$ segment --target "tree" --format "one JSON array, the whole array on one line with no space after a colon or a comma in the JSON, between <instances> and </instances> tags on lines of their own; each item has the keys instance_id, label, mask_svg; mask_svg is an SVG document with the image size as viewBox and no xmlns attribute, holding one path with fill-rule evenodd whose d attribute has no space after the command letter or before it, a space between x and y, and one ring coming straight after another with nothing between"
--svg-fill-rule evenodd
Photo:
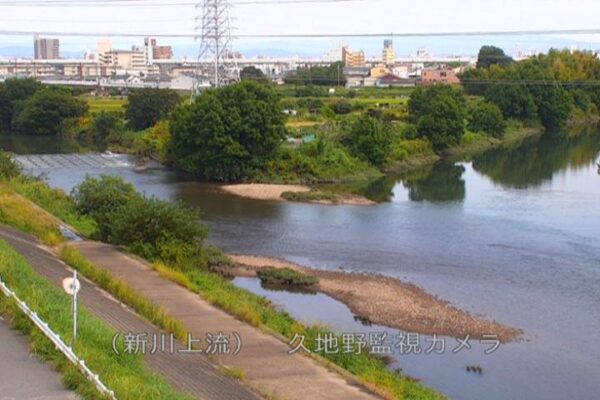
<instances>
[{"instance_id":1,"label":"tree","mask_svg":"<svg viewBox=\"0 0 600 400\"><path fill-rule=\"evenodd\" d=\"M42 86L39 82L33 79L7 79L6 81L0 84L0 133L10 133L12 130L12 122L14 117L18 110L22 107L22 103L40 89Z\"/></svg>"},{"instance_id":2,"label":"tree","mask_svg":"<svg viewBox=\"0 0 600 400\"><path fill-rule=\"evenodd\" d=\"M302 67L285 77L285 82L289 84L311 85L326 86L344 86L346 83L346 79L343 72L344 66L342 62L336 62L326 67L317 66L306 68Z\"/></svg>"},{"instance_id":3,"label":"tree","mask_svg":"<svg viewBox=\"0 0 600 400\"><path fill-rule=\"evenodd\" d=\"M249 66L245 67L241 70L240 75L241 80L254 80L262 82L266 82L268 80L263 72L263 71L253 66Z\"/></svg>"},{"instance_id":4,"label":"tree","mask_svg":"<svg viewBox=\"0 0 600 400\"><path fill-rule=\"evenodd\" d=\"M497 47L493 46L483 46L479 52L477 64L478 69L482 68L487 69L494 65L499 65L503 67L506 67L512 64L514 60L505 54L503 50Z\"/></svg>"},{"instance_id":5,"label":"tree","mask_svg":"<svg viewBox=\"0 0 600 400\"><path fill-rule=\"evenodd\" d=\"M452 146L459 144L461 138L465 131L466 101L462 92L451 87L446 85L424 88L419 88L412 93L409 102L409 120L417 126L418 136L427 138L431 143L436 151L440 151Z\"/></svg>"},{"instance_id":6,"label":"tree","mask_svg":"<svg viewBox=\"0 0 600 400\"><path fill-rule=\"evenodd\" d=\"M501 110L505 118L513 118L521 120L530 121L537 117L537 107L532 95L524 85L515 85L499 83L490 87L485 95L486 100L497 105Z\"/></svg>"},{"instance_id":7,"label":"tree","mask_svg":"<svg viewBox=\"0 0 600 400\"><path fill-rule=\"evenodd\" d=\"M440 151L459 144L465 130L464 111L463 107L457 100L450 96L446 95L442 95L433 99L430 105L430 112L420 118L417 125L417 129L421 137L425 137L429 140L436 151Z\"/></svg>"},{"instance_id":8,"label":"tree","mask_svg":"<svg viewBox=\"0 0 600 400\"><path fill-rule=\"evenodd\" d=\"M538 109L539 116L542 124L548 131L556 131L564 128L574 107L574 103L572 95L561 86L547 86L537 88L535 97Z\"/></svg>"},{"instance_id":9,"label":"tree","mask_svg":"<svg viewBox=\"0 0 600 400\"><path fill-rule=\"evenodd\" d=\"M71 195L74 201L77 211L82 214L91 216L96 222L98 226L98 239L107 241L111 235L113 222L111 213L119 207L129 202L133 198L139 196L132 184L125 182L119 177L103 175L97 178L87 176L84 181L72 190Z\"/></svg>"},{"instance_id":10,"label":"tree","mask_svg":"<svg viewBox=\"0 0 600 400\"><path fill-rule=\"evenodd\" d=\"M350 136L350 147L356 155L368 161L377 166L382 166L387 162L391 151L392 137L391 131L380 120L367 116L363 116L352 125Z\"/></svg>"},{"instance_id":11,"label":"tree","mask_svg":"<svg viewBox=\"0 0 600 400\"><path fill-rule=\"evenodd\" d=\"M502 112L498 106L494 104L486 102L483 102L476 106L472 113L469 124L469 130L476 132L484 132L495 137L501 137L506 129L506 123L504 120Z\"/></svg>"},{"instance_id":12,"label":"tree","mask_svg":"<svg viewBox=\"0 0 600 400\"><path fill-rule=\"evenodd\" d=\"M249 177L252 172L265 169L267 160L272 156L286 136L285 122L278 95L274 88L254 81L244 81L219 89L206 91L191 104L180 107L172 116L171 131L172 138L169 158L180 168L209 180L228 181L237 180Z\"/></svg>"},{"instance_id":13,"label":"tree","mask_svg":"<svg viewBox=\"0 0 600 400\"><path fill-rule=\"evenodd\" d=\"M417 123L420 118L431 113L432 109L432 101L436 98L443 96L451 98L463 109L466 105L466 101L461 91L453 88L448 85L440 85L424 88L425 87L420 87L413 91L410 97L408 105L410 122Z\"/></svg>"},{"instance_id":14,"label":"tree","mask_svg":"<svg viewBox=\"0 0 600 400\"><path fill-rule=\"evenodd\" d=\"M120 136L123 132L125 128L122 118L122 114L118 112L112 112L102 111L95 115L92 120L91 125L87 133L92 140L97 143L105 143L111 139Z\"/></svg>"},{"instance_id":15,"label":"tree","mask_svg":"<svg viewBox=\"0 0 600 400\"><path fill-rule=\"evenodd\" d=\"M153 126L160 120L167 117L178 105L180 100L179 95L175 91L168 89L145 88L143 89L136 89L131 92L128 97L128 102L125 108L125 115L130 127L136 130L142 130Z\"/></svg>"},{"instance_id":16,"label":"tree","mask_svg":"<svg viewBox=\"0 0 600 400\"><path fill-rule=\"evenodd\" d=\"M46 135L57 135L61 133L65 123L70 120L84 116L88 110L87 104L83 101L74 97L68 92L59 88L46 88L38 91L22 103L21 109L13 118L13 131L23 134Z\"/></svg>"}]
</instances>

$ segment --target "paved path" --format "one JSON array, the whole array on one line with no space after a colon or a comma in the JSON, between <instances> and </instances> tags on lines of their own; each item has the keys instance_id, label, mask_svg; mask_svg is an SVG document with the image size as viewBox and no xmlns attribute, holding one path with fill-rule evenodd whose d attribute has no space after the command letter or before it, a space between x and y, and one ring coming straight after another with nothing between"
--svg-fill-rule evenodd
<instances>
[{"instance_id":1,"label":"paved path","mask_svg":"<svg viewBox=\"0 0 600 400\"><path fill-rule=\"evenodd\" d=\"M175 352L158 352L154 355L146 355L145 362L149 369L166 377L173 387L191 394L198 399L217 400L257 400L261 398L235 380L220 375L214 364L201 354L190 354ZM135 314L132 310L117 301L90 281L82 278L82 287L79 297L84 306L93 314L103 320L119 332L147 333L150 338L155 334L160 336L161 332L155 327ZM62 279L73 274L68 267L58 259L50 252L42 248L35 239L25 234L0 224L0 238L6 241L27 259L31 266L41 275L49 279L53 284L62 287ZM4 393L0 383L0 400ZM182 343L175 348L182 348Z\"/></svg>"},{"instance_id":2,"label":"paved path","mask_svg":"<svg viewBox=\"0 0 600 400\"><path fill-rule=\"evenodd\" d=\"M43 363L30 354L28 341L27 337L21 335L17 332L10 329L8 322L0 318L0 400L74 400L78 397L71 391L65 389L61 382L62 376L48 364Z\"/></svg>"},{"instance_id":3,"label":"paved path","mask_svg":"<svg viewBox=\"0 0 600 400\"><path fill-rule=\"evenodd\" d=\"M219 363L242 369L251 385L276 396L277 399L300 400L322 400L373 399L377 398L362 387L349 382L340 375L327 369L311 358L300 354L288 355L289 346L275 337L236 319L205 301L193 293L172 282L161 277L145 263L125 254L115 247L95 242L80 242L69 244L79 249L81 253L96 265L109 271L114 275L122 279L157 305L165 308L168 313L181 321L194 338L205 338L207 333L214 334L221 331L227 334L238 333L242 340L242 350L237 356L216 356Z\"/></svg>"}]
</instances>

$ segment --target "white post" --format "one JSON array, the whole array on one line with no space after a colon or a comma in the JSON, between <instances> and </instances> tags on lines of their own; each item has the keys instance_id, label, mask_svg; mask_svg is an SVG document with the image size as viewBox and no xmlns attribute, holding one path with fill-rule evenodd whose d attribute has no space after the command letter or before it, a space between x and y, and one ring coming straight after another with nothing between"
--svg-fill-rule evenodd
<instances>
[{"instance_id":1,"label":"white post","mask_svg":"<svg viewBox=\"0 0 600 400\"><path fill-rule=\"evenodd\" d=\"M74 270L73 279L73 284L74 288L73 293L73 334L71 342L71 347L74 351L74 347L77 334L77 292L76 288L77 278L77 272L78 271Z\"/></svg>"}]
</instances>

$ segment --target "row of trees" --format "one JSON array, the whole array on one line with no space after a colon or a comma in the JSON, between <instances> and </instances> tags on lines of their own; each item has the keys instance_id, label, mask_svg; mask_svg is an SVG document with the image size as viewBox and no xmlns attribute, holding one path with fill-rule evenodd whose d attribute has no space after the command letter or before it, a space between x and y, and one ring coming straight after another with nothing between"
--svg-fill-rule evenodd
<instances>
[{"instance_id":1,"label":"row of trees","mask_svg":"<svg viewBox=\"0 0 600 400\"><path fill-rule=\"evenodd\" d=\"M6 134L13 133L19 134L56 135L60 133L68 123L86 115L88 108L87 104L75 97L69 89L61 87L44 87L37 81L30 79L9 79L0 84L0 133Z\"/></svg>"},{"instance_id":2,"label":"row of trees","mask_svg":"<svg viewBox=\"0 0 600 400\"><path fill-rule=\"evenodd\" d=\"M300 67L293 73L286 76L284 80L286 84L306 85L329 86L344 86L346 83L346 79L344 75L344 67L342 62L337 62L327 66Z\"/></svg>"},{"instance_id":3,"label":"row of trees","mask_svg":"<svg viewBox=\"0 0 600 400\"><path fill-rule=\"evenodd\" d=\"M484 96L486 100L498 106L506 119L516 119L527 122L539 120L547 130L556 130L564 128L574 109L578 108L584 113L596 112L600 104L600 93L597 83L600 79L600 61L592 52L576 52L551 50L548 54L540 55L521 62L515 62L505 55L501 49L487 46L481 49L477 68L465 72L461 78L467 94Z\"/></svg>"},{"instance_id":4,"label":"row of trees","mask_svg":"<svg viewBox=\"0 0 600 400\"><path fill-rule=\"evenodd\" d=\"M33 79L9 79L0 84L0 134L27 134L51 136L73 132L86 134L96 139L104 139L112 133L127 129L142 130L152 127L159 121L168 117L180 102L180 96L174 90L148 89L137 89L130 92L124 113L117 112L102 112L94 116L89 123L82 118L88 115L88 104L74 94L72 89L57 86L47 87Z\"/></svg>"},{"instance_id":5,"label":"row of trees","mask_svg":"<svg viewBox=\"0 0 600 400\"><path fill-rule=\"evenodd\" d=\"M435 150L441 151L459 144L467 129L473 132L481 132L496 137L501 137L506 129L506 122L499 107L487 101L481 101L469 106L462 90L448 86L436 86L427 88L418 88L412 93L409 102L409 121L412 125L414 132L412 136L428 139Z\"/></svg>"}]
</instances>

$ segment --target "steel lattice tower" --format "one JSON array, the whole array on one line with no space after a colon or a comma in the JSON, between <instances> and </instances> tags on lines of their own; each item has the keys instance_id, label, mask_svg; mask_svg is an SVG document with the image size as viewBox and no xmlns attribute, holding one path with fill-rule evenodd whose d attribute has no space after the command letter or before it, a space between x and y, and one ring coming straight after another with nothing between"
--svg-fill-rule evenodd
<instances>
[{"instance_id":1,"label":"steel lattice tower","mask_svg":"<svg viewBox=\"0 0 600 400\"><path fill-rule=\"evenodd\" d=\"M231 44L232 40L229 10L230 6L228 0L204 0L196 5L196 10L200 13L196 20L195 29L197 34L196 39L200 39L200 47L194 87L194 94L198 94L202 85L202 80L207 78L213 86L218 87L239 80L239 71Z\"/></svg>"}]
</instances>

